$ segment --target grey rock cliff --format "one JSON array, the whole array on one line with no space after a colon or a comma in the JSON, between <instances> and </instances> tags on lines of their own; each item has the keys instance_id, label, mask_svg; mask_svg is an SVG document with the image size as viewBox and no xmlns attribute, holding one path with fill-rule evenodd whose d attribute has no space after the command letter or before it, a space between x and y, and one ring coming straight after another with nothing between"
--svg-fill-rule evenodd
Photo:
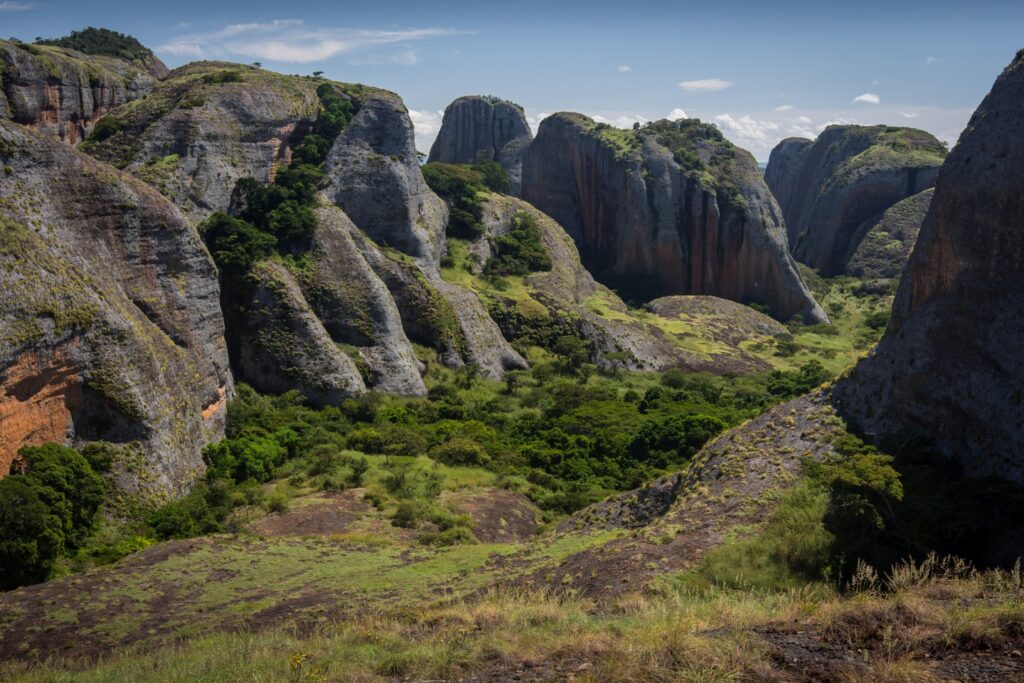
<instances>
[{"instance_id":1,"label":"grey rock cliff","mask_svg":"<svg viewBox=\"0 0 1024 683\"><path fill-rule=\"evenodd\" d=\"M453 101L445 110L440 131L431 148L428 161L433 162L474 164L484 161L497 161L510 177L510 194L518 195L520 190L522 161L523 154L532 139L532 135L522 108L514 103L492 97L464 96Z\"/></svg>"},{"instance_id":2,"label":"grey rock cliff","mask_svg":"<svg viewBox=\"0 0 1024 683\"><path fill-rule=\"evenodd\" d=\"M927 214L935 189L929 189L898 202L880 215L866 221L855 232L849 250L843 260L843 272L856 277L892 281L898 281L913 249L921 226Z\"/></svg>"},{"instance_id":3,"label":"grey rock cliff","mask_svg":"<svg viewBox=\"0 0 1024 683\"><path fill-rule=\"evenodd\" d=\"M0 41L0 118L7 118L73 145L85 138L99 119L114 108L146 95L155 87L157 80L144 70L115 58L89 55L63 48Z\"/></svg>"},{"instance_id":4,"label":"grey rock cliff","mask_svg":"<svg viewBox=\"0 0 1024 683\"><path fill-rule=\"evenodd\" d=\"M752 155L725 142L714 129L698 122L661 122L637 132L604 127L581 115L563 113L546 118L528 149L523 168L522 197L552 217L575 239L584 263L599 280L632 289L637 297L648 299L671 294L707 294L740 301L754 300L769 305L774 316L783 320L797 314L815 322L827 319L802 281L788 249L780 210L763 180ZM673 143L677 134L693 136ZM681 147L673 152L664 143Z\"/></svg>"},{"instance_id":5,"label":"grey rock cliff","mask_svg":"<svg viewBox=\"0 0 1024 683\"><path fill-rule=\"evenodd\" d=\"M395 248L414 257L421 257L436 263L444 251L444 229L447 222L447 209L443 201L430 191L422 177L416 153L413 126L404 105L398 95L377 91L361 100L360 109L348 127L339 135L328 157L325 167L329 180L326 193L372 240Z\"/></svg>"},{"instance_id":6,"label":"grey rock cliff","mask_svg":"<svg viewBox=\"0 0 1024 683\"><path fill-rule=\"evenodd\" d=\"M897 202L933 186L945 156L945 148L931 135L918 129L880 126L837 125L826 128L812 144L796 139L783 140L773 151L765 175L766 181L778 200L786 222L789 242L795 257L827 277L843 273L845 256L857 247L855 239L862 224L883 212Z\"/></svg>"},{"instance_id":7,"label":"grey rock cliff","mask_svg":"<svg viewBox=\"0 0 1024 683\"><path fill-rule=\"evenodd\" d=\"M201 447L223 435L226 402L233 393L214 266L195 231L174 206L146 184L17 124L0 121L0 163L9 170L0 176L0 390L0 472L5 472L19 446L49 441L72 442L99 440L136 444L143 454L139 462L120 463L123 484L160 493L181 493L202 470Z\"/></svg>"},{"instance_id":8,"label":"grey rock cliff","mask_svg":"<svg viewBox=\"0 0 1024 683\"><path fill-rule=\"evenodd\" d=\"M197 62L172 71L147 98L118 109L112 117L116 122L115 132L101 140L90 140L83 146L86 151L149 182L182 209L195 222L201 221L215 211L227 211L236 181L247 176L268 183L279 166L291 162L291 135L310 127L320 107L316 92L317 81L290 77L244 65L215 62Z\"/></svg>"},{"instance_id":9,"label":"grey rock cliff","mask_svg":"<svg viewBox=\"0 0 1024 683\"><path fill-rule=\"evenodd\" d=\"M874 441L896 445L923 438L940 453L959 460L972 475L993 475L1024 482L1024 354L1020 353L1024 329L1024 152L1024 64L1023 50L1001 75L975 113L940 172L932 204L898 288L890 324L874 355L861 362L834 390L841 414Z\"/></svg>"}]
</instances>

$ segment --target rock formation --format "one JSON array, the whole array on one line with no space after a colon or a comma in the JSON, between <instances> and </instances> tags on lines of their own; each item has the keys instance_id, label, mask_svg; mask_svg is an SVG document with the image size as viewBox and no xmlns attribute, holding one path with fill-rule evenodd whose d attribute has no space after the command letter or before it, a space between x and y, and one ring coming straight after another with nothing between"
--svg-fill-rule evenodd
<instances>
[{"instance_id":1,"label":"rock formation","mask_svg":"<svg viewBox=\"0 0 1024 683\"><path fill-rule=\"evenodd\" d=\"M469 244L473 272L480 274L486 261L495 254L495 239L511 231L515 216L525 213L533 217L541 233L541 242L551 258L551 270L532 273L523 278L527 294L514 297L498 291L489 293L489 307L508 338L526 338L538 329L557 330L556 334L575 335L590 342L594 361L601 366L636 370L659 371L674 367L712 373L765 371L770 366L740 350L740 341L769 339L786 331L784 326L749 307L713 297L671 296L650 303L650 311L630 310L614 292L595 281L582 264L574 241L558 223L523 200L488 193L484 205L484 236ZM676 336L696 340L708 350L704 353L684 348ZM721 325L715 324L721 313Z\"/></svg>"},{"instance_id":2,"label":"rock formation","mask_svg":"<svg viewBox=\"0 0 1024 683\"><path fill-rule=\"evenodd\" d=\"M287 332L307 351L301 364L275 352L259 324L228 314L232 354L241 379L269 392L298 387L319 402L329 402L369 387L410 395L426 394L409 339L438 349L447 364L478 363L486 376L501 377L506 367L525 367L525 362L506 342L475 296L441 282L437 269L445 244L446 206L424 183L417 159L411 120L401 99L393 93L366 86L335 84L340 95L359 103L354 117L335 141L327 157L317 231L311 252L314 271L299 276L268 265L261 268L259 304L289 311L294 323ZM233 186L247 176L268 183L279 168L290 163L293 145L312 127L321 106L315 89L325 81L277 74L249 66L202 61L175 70L146 98L113 112L112 135L88 140L83 149L153 184L197 223L215 211L230 212ZM317 382L310 383L323 369L314 360L318 347L332 366ZM345 346L355 361L338 351L337 344ZM239 297L227 295L227 306L239 303Z\"/></svg>"},{"instance_id":3,"label":"rock formation","mask_svg":"<svg viewBox=\"0 0 1024 683\"><path fill-rule=\"evenodd\" d=\"M616 129L578 114L561 113L544 120L524 159L522 197L559 222L575 240L585 264L605 284L617 284L636 298L648 299L669 294L707 294L740 301L767 303L775 317L785 320L796 314L812 321L827 320L801 279L788 250L780 209L765 184L752 156L726 142L717 129L694 120L660 121L633 132Z\"/></svg>"},{"instance_id":4,"label":"rock formation","mask_svg":"<svg viewBox=\"0 0 1024 683\"><path fill-rule=\"evenodd\" d=\"M796 258L827 277L843 273L844 259L857 245L858 228L899 201L933 186L946 153L943 145L930 134L917 129L882 126L834 125L825 129L813 143L803 139L785 139L772 151L765 177L782 210L787 227L789 243Z\"/></svg>"},{"instance_id":5,"label":"rock formation","mask_svg":"<svg viewBox=\"0 0 1024 683\"><path fill-rule=\"evenodd\" d=\"M0 119L10 119L72 144L79 142L89 134L98 120L114 108L144 96L155 87L157 80L144 69L112 57L88 55L61 47L0 41Z\"/></svg>"},{"instance_id":6,"label":"rock formation","mask_svg":"<svg viewBox=\"0 0 1024 683\"><path fill-rule=\"evenodd\" d=\"M940 453L960 460L971 475L993 475L1021 482L1024 478L1024 359L1020 349L1024 331L1024 181L1024 141L1018 133L1024 125L1024 54L1022 50L998 79L974 115L939 174L931 207L899 286L889 326L874 355L862 361L834 391L842 414L872 441L897 446L922 439Z\"/></svg>"},{"instance_id":7,"label":"rock formation","mask_svg":"<svg viewBox=\"0 0 1024 683\"><path fill-rule=\"evenodd\" d=\"M511 102L492 97L474 96L464 96L455 100L446 108L439 133L431 148L428 161L433 162L474 164L485 161L497 161L510 177L510 194L519 195L521 184L522 159L526 149L532 139L532 135L522 108Z\"/></svg>"},{"instance_id":8,"label":"rock formation","mask_svg":"<svg viewBox=\"0 0 1024 683\"><path fill-rule=\"evenodd\" d=\"M267 183L278 167L291 161L291 136L310 127L318 112L317 81L287 76L244 65L216 62L198 62L176 69L145 98L121 108L111 115L103 131L86 142L84 149L95 156L128 171L156 187L196 223L214 212L227 210L236 181L247 176Z\"/></svg>"},{"instance_id":9,"label":"rock formation","mask_svg":"<svg viewBox=\"0 0 1024 683\"><path fill-rule=\"evenodd\" d=\"M202 468L201 447L223 435L226 401L233 395L214 265L195 231L173 205L146 184L17 124L0 120L0 216L0 474L5 473L20 446L51 441L75 443L100 440L124 444L135 442L143 457L119 462L121 481L127 485L167 493L181 493Z\"/></svg>"},{"instance_id":10,"label":"rock formation","mask_svg":"<svg viewBox=\"0 0 1024 683\"><path fill-rule=\"evenodd\" d=\"M875 280L897 282L911 254L921 226L928 212L934 190L929 189L898 202L880 215L866 221L855 232L848 252L843 261L844 273L857 277Z\"/></svg>"}]
</instances>

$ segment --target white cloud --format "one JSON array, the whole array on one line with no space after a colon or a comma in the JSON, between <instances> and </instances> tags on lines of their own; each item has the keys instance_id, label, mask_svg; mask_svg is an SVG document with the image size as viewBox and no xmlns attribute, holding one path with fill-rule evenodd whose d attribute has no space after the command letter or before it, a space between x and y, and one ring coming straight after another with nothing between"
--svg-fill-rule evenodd
<instances>
[{"instance_id":1,"label":"white cloud","mask_svg":"<svg viewBox=\"0 0 1024 683\"><path fill-rule=\"evenodd\" d=\"M631 67L627 65L621 65L617 67L617 71L620 73L626 73L631 71Z\"/></svg>"},{"instance_id":2,"label":"white cloud","mask_svg":"<svg viewBox=\"0 0 1024 683\"><path fill-rule=\"evenodd\" d=\"M736 84L725 80L715 78L711 79L704 79L679 82L678 87L683 90L689 92L710 92L719 91L731 87Z\"/></svg>"},{"instance_id":3,"label":"white cloud","mask_svg":"<svg viewBox=\"0 0 1024 683\"><path fill-rule=\"evenodd\" d=\"M619 128L630 128L636 123L642 124L650 120L641 115L635 114L623 114L608 117L598 114L593 114L589 117L599 123L604 123Z\"/></svg>"},{"instance_id":4,"label":"white cloud","mask_svg":"<svg viewBox=\"0 0 1024 683\"><path fill-rule=\"evenodd\" d=\"M738 141L741 147L749 147L752 143L761 146L768 144L775 135L779 129L779 123L763 120L757 120L748 115L735 118L728 114L720 114L714 118L714 122L734 141Z\"/></svg>"},{"instance_id":5,"label":"white cloud","mask_svg":"<svg viewBox=\"0 0 1024 683\"><path fill-rule=\"evenodd\" d=\"M15 2L0 2L0 12L11 12L26 11L31 9L35 6L29 3Z\"/></svg>"},{"instance_id":6,"label":"white cloud","mask_svg":"<svg viewBox=\"0 0 1024 683\"><path fill-rule=\"evenodd\" d=\"M901 116L908 119L912 119L916 118L920 115L915 112L904 112L903 111L899 112L900 117Z\"/></svg>"},{"instance_id":7,"label":"white cloud","mask_svg":"<svg viewBox=\"0 0 1024 683\"><path fill-rule=\"evenodd\" d=\"M854 98L852 102L857 103L880 104L880 98L877 94L871 93L864 93Z\"/></svg>"},{"instance_id":8,"label":"white cloud","mask_svg":"<svg viewBox=\"0 0 1024 683\"><path fill-rule=\"evenodd\" d=\"M940 60L932 56L928 56L925 60L925 64L926 64L930 65L936 63Z\"/></svg>"},{"instance_id":9,"label":"white cloud","mask_svg":"<svg viewBox=\"0 0 1024 683\"><path fill-rule=\"evenodd\" d=\"M689 118L686 111L681 108L674 108L667 116L668 119L673 121L681 119Z\"/></svg>"},{"instance_id":10,"label":"white cloud","mask_svg":"<svg viewBox=\"0 0 1024 683\"><path fill-rule=\"evenodd\" d=\"M422 152L429 153L430 148L440 129L443 117L443 111L416 110L409 108L409 114L410 118L413 123L417 149Z\"/></svg>"},{"instance_id":11,"label":"white cloud","mask_svg":"<svg viewBox=\"0 0 1024 683\"><path fill-rule=\"evenodd\" d=\"M527 122L533 134L536 135L541 122L551 114L542 111L532 115L530 112L526 112Z\"/></svg>"},{"instance_id":12,"label":"white cloud","mask_svg":"<svg viewBox=\"0 0 1024 683\"><path fill-rule=\"evenodd\" d=\"M217 31L182 35L157 48L157 51L185 57L223 57L229 55L239 55L262 60L297 63L321 61L338 55L351 53L364 48L410 42L462 33L451 29L431 28L396 30L373 30L325 27L307 27L302 20L288 19L259 23L230 24ZM385 62L413 65L418 60L415 51L407 50Z\"/></svg>"},{"instance_id":13,"label":"white cloud","mask_svg":"<svg viewBox=\"0 0 1024 683\"><path fill-rule=\"evenodd\" d=\"M796 121L803 124L808 124L812 123L812 119L806 116L801 116L797 117Z\"/></svg>"},{"instance_id":14,"label":"white cloud","mask_svg":"<svg viewBox=\"0 0 1024 683\"><path fill-rule=\"evenodd\" d=\"M774 108L774 111L780 112L784 112L789 111L795 108L793 105L785 104Z\"/></svg>"}]
</instances>

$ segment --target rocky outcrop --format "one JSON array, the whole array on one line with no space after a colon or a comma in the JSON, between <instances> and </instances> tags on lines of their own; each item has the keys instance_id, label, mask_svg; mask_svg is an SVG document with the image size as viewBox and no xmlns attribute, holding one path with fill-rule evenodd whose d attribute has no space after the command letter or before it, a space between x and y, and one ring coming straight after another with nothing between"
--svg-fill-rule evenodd
<instances>
[{"instance_id":1,"label":"rocky outcrop","mask_svg":"<svg viewBox=\"0 0 1024 683\"><path fill-rule=\"evenodd\" d=\"M843 260L844 273L857 277L875 280L897 282L911 254L921 226L927 214L934 193L934 189L929 189L896 203L882 214L866 221L857 229L851 242L851 246Z\"/></svg>"},{"instance_id":2,"label":"rocky outcrop","mask_svg":"<svg viewBox=\"0 0 1024 683\"><path fill-rule=\"evenodd\" d=\"M670 294L707 294L739 301L766 303L779 320L798 315L815 322L827 319L802 281L787 246L781 212L763 180L752 155L729 144L715 128L693 120L661 121L632 132L598 124L583 115L562 113L546 118L525 156L522 197L552 217L568 231L579 248L584 263L601 281L628 292L632 298L649 299Z\"/></svg>"},{"instance_id":3,"label":"rocky outcrop","mask_svg":"<svg viewBox=\"0 0 1024 683\"><path fill-rule=\"evenodd\" d=\"M224 290L225 304L232 358L241 378L263 392L276 393L297 390L315 405L339 404L344 400L365 391L365 386L355 362L335 343L305 298L295 276L285 265L272 261L265 261L255 265L249 273L244 287L237 290L228 284Z\"/></svg>"},{"instance_id":4,"label":"rocky outcrop","mask_svg":"<svg viewBox=\"0 0 1024 683\"><path fill-rule=\"evenodd\" d=\"M841 275L845 265L844 258L857 247L858 228L899 201L933 186L946 153L944 147L933 135L917 129L883 126L836 125L827 127L811 145L804 139L785 139L773 150L765 176L782 209L787 227L789 243L796 258L825 276Z\"/></svg>"},{"instance_id":5,"label":"rocky outcrop","mask_svg":"<svg viewBox=\"0 0 1024 683\"><path fill-rule=\"evenodd\" d=\"M320 107L316 91L318 81L287 76L244 65L216 62L197 62L174 70L149 96L118 109L110 118L105 131L86 142L83 148L92 155L124 169L156 187L195 222L202 221L214 211L227 211L236 181L247 176L268 183L279 166L290 162L292 136L309 129Z\"/></svg>"},{"instance_id":6,"label":"rocky outcrop","mask_svg":"<svg viewBox=\"0 0 1024 683\"><path fill-rule=\"evenodd\" d=\"M522 200L497 194L486 194L484 206L484 236L468 244L471 257L468 267L480 275L487 260L495 255L495 240L510 231L518 215L530 215L539 229L542 244L551 258L551 270L531 273L524 278L525 291L512 295L499 290L487 292L488 307L507 337L536 344L538 334L577 336L590 342L593 361L604 368L657 371L675 367L718 374L728 372L750 372L770 369L768 365L740 350L740 341L768 339L786 329L782 325L744 305L712 297L674 296L652 302L648 311L630 309L613 291L595 281L583 266L572 238L553 219ZM743 320L753 317L763 323L762 327L742 325Z\"/></svg>"},{"instance_id":7,"label":"rocky outcrop","mask_svg":"<svg viewBox=\"0 0 1024 683\"><path fill-rule=\"evenodd\" d=\"M521 184L522 156L533 138L522 107L511 102L492 97L478 96L464 96L453 101L445 110L440 131L431 148L428 161L433 162L474 164L486 161L497 161L510 177L510 194L519 195Z\"/></svg>"},{"instance_id":8,"label":"rocky outcrop","mask_svg":"<svg viewBox=\"0 0 1024 683\"><path fill-rule=\"evenodd\" d=\"M223 435L226 401L233 394L214 266L195 231L172 204L140 181L14 123L0 121L0 213L3 217L0 229L0 473L6 472L19 446L50 441L77 443L98 440L137 444L143 458L119 463L123 484L165 493L182 492L202 468L201 447Z\"/></svg>"},{"instance_id":9,"label":"rocky outcrop","mask_svg":"<svg viewBox=\"0 0 1024 683\"><path fill-rule=\"evenodd\" d=\"M444 228L447 222L447 207L427 186L419 169L412 122L399 96L383 91L374 92L360 98L360 110L335 142L325 165L329 181L325 192L372 240L436 264L444 249Z\"/></svg>"},{"instance_id":10,"label":"rocky outcrop","mask_svg":"<svg viewBox=\"0 0 1024 683\"><path fill-rule=\"evenodd\" d=\"M91 56L60 47L0 41L0 118L7 118L71 144L76 144L88 135L98 120L114 108L144 96L155 87L157 80L144 70L113 57Z\"/></svg>"},{"instance_id":11,"label":"rocky outcrop","mask_svg":"<svg viewBox=\"0 0 1024 683\"><path fill-rule=\"evenodd\" d=\"M923 440L940 453L960 461L971 475L992 475L1024 482L1024 354L1020 353L1024 329L1024 219L1024 141L1018 133L1024 125L1024 54L1022 50L998 79L976 112L940 171L931 207L899 286L889 326L874 355L861 362L834 390L841 412L858 429L877 443L900 445Z\"/></svg>"}]
</instances>

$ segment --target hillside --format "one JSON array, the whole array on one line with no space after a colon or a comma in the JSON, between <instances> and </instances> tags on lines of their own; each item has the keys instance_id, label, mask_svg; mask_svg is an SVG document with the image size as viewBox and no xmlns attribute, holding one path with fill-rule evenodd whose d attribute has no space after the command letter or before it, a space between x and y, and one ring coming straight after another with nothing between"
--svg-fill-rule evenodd
<instances>
[{"instance_id":1,"label":"hillside","mask_svg":"<svg viewBox=\"0 0 1024 683\"><path fill-rule=\"evenodd\" d=\"M698 119L660 120L620 129L571 112L546 117L532 140L525 109L495 97L460 97L448 107L429 161L417 152L415 123L433 119L382 88L222 61L197 61L171 70L132 36L92 27L55 40L0 44L0 681L761 681L921 683L1024 680L1024 359L1019 348L1024 318L1024 50L1002 71L951 153L924 131L893 126L828 126L816 140L784 140L762 176L753 156ZM235 35L347 36L340 59L355 60L359 40L404 47L421 32L344 33L291 21L229 26L205 52L239 54ZM695 99L740 85L713 78L677 85ZM414 51L367 67L404 70L420 59ZM442 66L455 71L461 55L451 50Z\"/></svg>"}]
</instances>

